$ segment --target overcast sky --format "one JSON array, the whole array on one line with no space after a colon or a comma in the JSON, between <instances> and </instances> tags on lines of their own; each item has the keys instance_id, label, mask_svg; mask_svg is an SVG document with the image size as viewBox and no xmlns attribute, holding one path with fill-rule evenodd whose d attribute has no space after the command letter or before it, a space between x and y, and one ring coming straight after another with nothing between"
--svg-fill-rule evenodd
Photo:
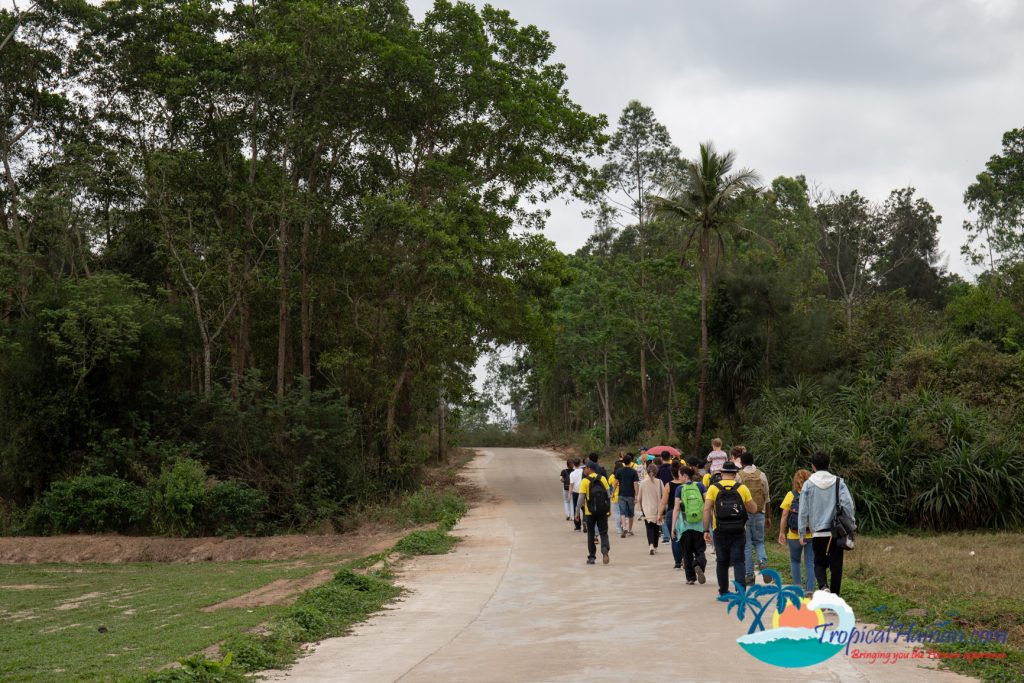
<instances>
[{"instance_id":1,"label":"overcast sky","mask_svg":"<svg viewBox=\"0 0 1024 683\"><path fill-rule=\"evenodd\" d=\"M1024 3L1013 0L910 1L894 0L729 0L725 2L666 0L499 0L489 3L509 10L517 20L548 30L557 49L555 59L567 65L570 95L590 113L605 113L613 125L629 99L638 99L652 108L685 154L693 156L700 141L712 139L720 149L735 149L740 165L755 168L766 181L776 176L804 174L823 189L844 192L854 189L879 202L894 188L913 185L942 215L941 244L953 271L971 275L960 256L966 212L961 195L990 156L999 151L1002 133L1024 125ZM575 251L593 230L579 214L580 206L556 206L546 233L565 251ZM433 0L410 0L414 15L420 19Z\"/></svg>"}]
</instances>

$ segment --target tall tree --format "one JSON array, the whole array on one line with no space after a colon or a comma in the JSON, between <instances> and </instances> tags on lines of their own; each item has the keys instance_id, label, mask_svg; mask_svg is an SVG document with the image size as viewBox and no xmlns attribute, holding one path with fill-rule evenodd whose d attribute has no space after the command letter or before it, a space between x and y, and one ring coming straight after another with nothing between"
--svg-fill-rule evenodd
<instances>
[{"instance_id":1,"label":"tall tree","mask_svg":"<svg viewBox=\"0 0 1024 683\"><path fill-rule=\"evenodd\" d=\"M698 159L685 161L664 195L651 197L651 209L655 217L678 224L685 240L683 250L684 255L695 245L700 297L700 326L701 330L697 408L693 453L698 455L702 446L702 435L705 417L709 362L708 343L708 303L712 278L719 259L726 249L727 239L738 226L736 220L742 194L756 185L759 176L747 168L733 172L735 153L731 151L723 154L718 153L711 141L700 145Z\"/></svg>"},{"instance_id":2,"label":"tall tree","mask_svg":"<svg viewBox=\"0 0 1024 683\"><path fill-rule=\"evenodd\" d=\"M915 196L915 188L907 187L892 191L881 210L878 229L886 236L881 242L877 260L873 265L874 279L882 292L902 289L909 298L928 303L937 308L942 305L945 268L940 264L941 256L939 250L938 229L942 219L934 211L932 205L923 198Z\"/></svg>"},{"instance_id":3,"label":"tall tree","mask_svg":"<svg viewBox=\"0 0 1024 683\"><path fill-rule=\"evenodd\" d=\"M648 256L648 200L653 191L667 181L680 155L679 150L673 145L667 128L657 120L652 109L633 99L626 106L620 116L617 127L609 141L606 154L607 161L600 168L598 190L593 199L596 208L584 215L596 218L599 230L615 230L635 225L639 255L639 270L640 286L637 293L642 297L646 291L646 263ZM649 419L647 355L649 343L646 332L648 323L643 306L633 321L639 343L639 372L642 415L646 423Z\"/></svg>"},{"instance_id":4,"label":"tall tree","mask_svg":"<svg viewBox=\"0 0 1024 683\"><path fill-rule=\"evenodd\" d=\"M977 213L974 220L965 222L964 226L968 233L968 240L962 249L963 254L976 264L984 264L992 271L1005 262L1013 263L1024 260L1024 128L1017 128L1006 132L1002 139L1002 153L993 155L986 164L984 171L978 174L974 183L969 186L964 195L964 200L969 210Z\"/></svg>"}]
</instances>

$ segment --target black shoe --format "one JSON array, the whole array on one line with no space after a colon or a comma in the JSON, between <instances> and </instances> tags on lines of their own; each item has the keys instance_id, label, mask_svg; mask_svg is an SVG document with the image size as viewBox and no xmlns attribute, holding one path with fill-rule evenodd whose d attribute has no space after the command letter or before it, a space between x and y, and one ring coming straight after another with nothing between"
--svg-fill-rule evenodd
<instances>
[{"instance_id":1,"label":"black shoe","mask_svg":"<svg viewBox=\"0 0 1024 683\"><path fill-rule=\"evenodd\" d=\"M682 565L680 564L675 564L674 567L674 569L678 570L682 568Z\"/></svg>"},{"instance_id":2,"label":"black shoe","mask_svg":"<svg viewBox=\"0 0 1024 683\"><path fill-rule=\"evenodd\" d=\"M696 568L697 580L702 586L706 581L704 570L698 566Z\"/></svg>"},{"instance_id":3,"label":"black shoe","mask_svg":"<svg viewBox=\"0 0 1024 683\"><path fill-rule=\"evenodd\" d=\"M592 565L596 564L596 558L588 557L587 560L587 564Z\"/></svg>"},{"instance_id":4,"label":"black shoe","mask_svg":"<svg viewBox=\"0 0 1024 683\"><path fill-rule=\"evenodd\" d=\"M602 551L602 558L603 564L609 564L610 559L608 551Z\"/></svg>"}]
</instances>

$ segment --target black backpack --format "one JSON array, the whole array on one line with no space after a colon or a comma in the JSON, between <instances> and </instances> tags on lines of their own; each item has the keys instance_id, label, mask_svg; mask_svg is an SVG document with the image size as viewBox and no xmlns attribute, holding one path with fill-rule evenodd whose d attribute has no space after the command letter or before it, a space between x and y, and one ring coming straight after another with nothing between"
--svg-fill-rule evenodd
<instances>
[{"instance_id":1,"label":"black backpack","mask_svg":"<svg viewBox=\"0 0 1024 683\"><path fill-rule=\"evenodd\" d=\"M709 483L716 484L722 480L722 475L720 471L712 474Z\"/></svg>"},{"instance_id":2,"label":"black backpack","mask_svg":"<svg viewBox=\"0 0 1024 683\"><path fill-rule=\"evenodd\" d=\"M717 532L729 534L744 532L748 514L738 489L740 485L737 481L732 487L725 487L719 483L713 484L719 489L715 499L714 507Z\"/></svg>"},{"instance_id":3,"label":"black backpack","mask_svg":"<svg viewBox=\"0 0 1024 683\"><path fill-rule=\"evenodd\" d=\"M594 477L590 481L587 498L587 509L592 516L606 516L610 513L611 507L611 499L608 489L601 482L600 478Z\"/></svg>"},{"instance_id":4,"label":"black backpack","mask_svg":"<svg viewBox=\"0 0 1024 683\"><path fill-rule=\"evenodd\" d=\"M793 499L789 511L789 515L787 519L787 526L790 531L798 532L799 520L799 512L800 494L793 490Z\"/></svg>"}]
</instances>

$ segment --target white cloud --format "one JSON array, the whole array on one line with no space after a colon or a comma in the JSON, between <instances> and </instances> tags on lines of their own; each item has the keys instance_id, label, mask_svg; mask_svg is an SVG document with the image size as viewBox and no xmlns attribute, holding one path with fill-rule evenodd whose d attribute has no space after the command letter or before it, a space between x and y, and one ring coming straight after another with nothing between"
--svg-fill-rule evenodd
<instances>
[{"instance_id":1,"label":"white cloud","mask_svg":"<svg viewBox=\"0 0 1024 683\"><path fill-rule=\"evenodd\" d=\"M820 2L736 0L726 3L668 0L496 0L519 20L548 30L558 49L554 57L568 66L570 94L589 112L607 114L613 123L630 98L652 106L684 153L693 153L701 140L712 139L722 148L736 149L740 164L757 169L766 181L777 175L803 174L825 188L843 192L855 189L880 202L894 188L912 185L942 214L941 243L954 271L969 274L959 255L966 213L961 195L990 156L999 151L1002 132L1024 124L1024 4L1013 0ZM547 233L566 252L580 247L592 229L579 215L579 206L554 205ZM412 0L414 14L421 17L431 1Z\"/></svg>"}]
</instances>

